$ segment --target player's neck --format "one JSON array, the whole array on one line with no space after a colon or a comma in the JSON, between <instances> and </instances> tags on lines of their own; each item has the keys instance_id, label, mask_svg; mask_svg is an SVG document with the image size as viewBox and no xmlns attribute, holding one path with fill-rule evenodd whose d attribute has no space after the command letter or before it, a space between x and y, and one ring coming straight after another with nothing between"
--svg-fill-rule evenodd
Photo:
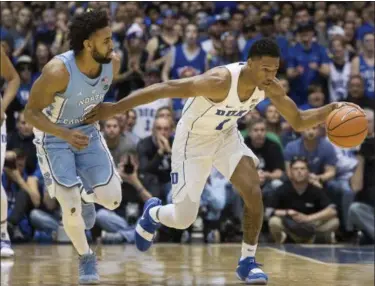
<instances>
[{"instance_id":1,"label":"player's neck","mask_svg":"<svg viewBox=\"0 0 375 286\"><path fill-rule=\"evenodd\" d=\"M82 52L83 53L78 54L75 59L76 60L76 64L79 70L85 75L90 78L97 78L101 71L101 64L98 63L94 60L93 60L91 56L86 55Z\"/></svg>"}]
</instances>

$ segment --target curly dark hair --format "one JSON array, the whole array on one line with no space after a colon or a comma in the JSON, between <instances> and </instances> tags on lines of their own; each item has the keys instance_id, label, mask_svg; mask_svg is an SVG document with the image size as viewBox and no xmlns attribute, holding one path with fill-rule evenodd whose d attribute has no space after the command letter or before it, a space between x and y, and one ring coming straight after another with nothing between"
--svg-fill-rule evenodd
<instances>
[{"instance_id":1,"label":"curly dark hair","mask_svg":"<svg viewBox=\"0 0 375 286\"><path fill-rule=\"evenodd\" d=\"M69 28L69 32L70 48L76 54L82 51L84 47L83 42L87 39L94 33L98 30L107 27L109 24L109 20L106 12L102 10L91 10L78 15L73 18Z\"/></svg>"},{"instance_id":2,"label":"curly dark hair","mask_svg":"<svg viewBox=\"0 0 375 286\"><path fill-rule=\"evenodd\" d=\"M253 45L251 47L248 54L248 59L251 58L259 58L263 56L267 56L275 58L279 58L280 56L280 50L277 44L273 39L269 38L262 38L262 39L255 41Z\"/></svg>"}]
</instances>

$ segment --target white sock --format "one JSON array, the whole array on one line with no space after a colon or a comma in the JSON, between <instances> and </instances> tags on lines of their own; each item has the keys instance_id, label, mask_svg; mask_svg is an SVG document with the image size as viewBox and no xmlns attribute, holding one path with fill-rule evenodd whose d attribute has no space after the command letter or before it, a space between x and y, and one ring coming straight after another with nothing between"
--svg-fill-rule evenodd
<instances>
[{"instance_id":1,"label":"white sock","mask_svg":"<svg viewBox=\"0 0 375 286\"><path fill-rule=\"evenodd\" d=\"M257 244L255 245L251 245L247 244L244 242L242 242L241 256L240 260L242 260L248 257L255 257L256 250L257 248Z\"/></svg>"},{"instance_id":2,"label":"white sock","mask_svg":"<svg viewBox=\"0 0 375 286\"><path fill-rule=\"evenodd\" d=\"M10 241L9 235L7 229L7 221L5 221L1 223L1 240L8 241Z\"/></svg>"},{"instance_id":3,"label":"white sock","mask_svg":"<svg viewBox=\"0 0 375 286\"><path fill-rule=\"evenodd\" d=\"M4 189L2 185L1 186L1 215L0 219L1 223L1 240L4 240L9 241L9 235L7 229L7 216L8 208L7 197Z\"/></svg>"},{"instance_id":4,"label":"white sock","mask_svg":"<svg viewBox=\"0 0 375 286\"><path fill-rule=\"evenodd\" d=\"M159 223L160 221L157 217L157 213L161 206L155 206L157 207L152 207L149 212L151 217L155 222Z\"/></svg>"}]
</instances>

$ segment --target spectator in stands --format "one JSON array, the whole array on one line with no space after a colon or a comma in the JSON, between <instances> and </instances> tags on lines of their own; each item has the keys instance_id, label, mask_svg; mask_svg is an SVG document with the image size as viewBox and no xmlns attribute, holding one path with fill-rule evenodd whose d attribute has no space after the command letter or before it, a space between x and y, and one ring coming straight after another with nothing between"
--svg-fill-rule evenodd
<instances>
[{"instance_id":1,"label":"spectator in stands","mask_svg":"<svg viewBox=\"0 0 375 286\"><path fill-rule=\"evenodd\" d=\"M178 36L174 29L177 19L177 14L172 10L169 9L162 12L162 27L160 36L152 38L148 42L146 48L149 55L148 60L148 64L152 67L160 68L161 71L165 61L165 57L173 46L177 45L182 43L182 38Z\"/></svg>"},{"instance_id":2,"label":"spectator in stands","mask_svg":"<svg viewBox=\"0 0 375 286\"><path fill-rule=\"evenodd\" d=\"M301 26L309 24L311 20L311 17L309 11L307 7L303 5L296 9L295 14L295 23L297 26ZM290 16L292 16L291 14Z\"/></svg>"},{"instance_id":3,"label":"spectator in stands","mask_svg":"<svg viewBox=\"0 0 375 286\"><path fill-rule=\"evenodd\" d=\"M349 223L355 227L358 230L362 231L365 236L364 242L372 244L375 242L374 217L375 193L375 144L374 121L374 111L367 108L366 113L368 120L368 136L361 146L357 157L358 161L358 165L352 178L351 183L353 190L356 194L355 202L350 206L349 215Z\"/></svg>"},{"instance_id":4,"label":"spectator in stands","mask_svg":"<svg viewBox=\"0 0 375 286\"><path fill-rule=\"evenodd\" d=\"M27 103L32 85L32 58L29 56L23 55L17 59L16 65L15 67L20 76L21 84L17 93L16 98L17 103L20 104L20 110L23 110Z\"/></svg>"},{"instance_id":5,"label":"spectator in stands","mask_svg":"<svg viewBox=\"0 0 375 286\"><path fill-rule=\"evenodd\" d=\"M364 93L365 90L364 85L364 81L360 74L359 76L358 74L356 75L352 75L349 80L348 85L348 96L347 101L350 102L354 103L358 105L363 108L369 108L375 111L375 100L365 96Z\"/></svg>"},{"instance_id":6,"label":"spectator in stands","mask_svg":"<svg viewBox=\"0 0 375 286\"><path fill-rule=\"evenodd\" d=\"M147 177L147 181L154 179L154 189L148 188L153 195L165 200L170 188L171 157L171 147L173 143L172 130L172 125L170 120L160 117L154 121L153 131L152 135L143 139L139 142L137 147L138 151L139 161L140 162L139 167L140 172Z\"/></svg>"},{"instance_id":7,"label":"spectator in stands","mask_svg":"<svg viewBox=\"0 0 375 286\"><path fill-rule=\"evenodd\" d=\"M107 144L109 150L113 158L116 167L120 162L121 157L130 153L136 153L136 143L132 139L132 138L120 132L120 126L118 121L116 118L112 118L105 121L104 126L103 134Z\"/></svg>"},{"instance_id":8,"label":"spectator in stands","mask_svg":"<svg viewBox=\"0 0 375 286\"><path fill-rule=\"evenodd\" d=\"M29 177L27 182L29 186L33 189L39 190L40 197L40 201L39 205L35 205L35 208L31 210L30 215L30 222L33 227L36 231L34 233L34 240L39 241L52 241L54 238L54 234L56 234L61 223L61 210L56 198L51 198L44 184L44 179L39 168L39 166L31 177ZM47 180L50 178L46 178Z\"/></svg>"},{"instance_id":9,"label":"spectator in stands","mask_svg":"<svg viewBox=\"0 0 375 286\"><path fill-rule=\"evenodd\" d=\"M126 38L123 43L123 51L120 70L118 75L114 77L113 83L117 86L118 91L117 101L128 95L133 91L144 87L144 74L146 67L146 63L148 56L148 54L144 47L145 41L143 32L138 24L133 24L129 29L126 34Z\"/></svg>"},{"instance_id":10,"label":"spectator in stands","mask_svg":"<svg viewBox=\"0 0 375 286\"><path fill-rule=\"evenodd\" d=\"M356 48L355 29L355 25L354 21L355 20L351 21L346 20L344 24L344 28L345 38L345 44L346 50L348 50L350 52L356 53Z\"/></svg>"},{"instance_id":11,"label":"spectator in stands","mask_svg":"<svg viewBox=\"0 0 375 286\"><path fill-rule=\"evenodd\" d=\"M334 242L332 238L332 233L339 227L339 221L336 215L336 211L325 192L309 183L309 170L307 161L303 158L298 157L291 159L290 166L290 179L273 194L269 211L272 214L269 220L269 227L273 238L276 243L284 243L288 236L295 242L310 242L314 241L315 235L322 235L329 242Z\"/></svg>"},{"instance_id":12,"label":"spectator in stands","mask_svg":"<svg viewBox=\"0 0 375 286\"><path fill-rule=\"evenodd\" d=\"M29 173L35 172L37 164L36 149L35 145L33 144L34 136L33 132L33 128L30 124L25 121L24 114L22 111L18 116L16 130L9 133L7 140L7 150L11 151L17 149L23 150L27 155L26 164L26 168Z\"/></svg>"},{"instance_id":13,"label":"spectator in stands","mask_svg":"<svg viewBox=\"0 0 375 286\"><path fill-rule=\"evenodd\" d=\"M353 59L352 64L352 75L356 75L360 74L364 80L365 88L365 96L372 99L375 99L375 70L374 72L375 66L375 36L373 32L371 33L365 33L363 36L362 43L361 47L363 52L357 57Z\"/></svg>"},{"instance_id":14,"label":"spectator in stands","mask_svg":"<svg viewBox=\"0 0 375 286\"><path fill-rule=\"evenodd\" d=\"M242 58L243 61L247 61L249 51L253 43L258 40L264 37L270 37L274 38L278 45L280 49L281 55L281 59L280 68L279 72L285 72L285 63L288 58L289 54L289 44L287 39L282 36L276 34L277 29L275 27L274 19L269 16L265 16L260 19L259 27L260 33L255 37L247 41L246 45L243 51Z\"/></svg>"},{"instance_id":15,"label":"spectator in stands","mask_svg":"<svg viewBox=\"0 0 375 286\"><path fill-rule=\"evenodd\" d=\"M324 105L325 97L321 86L313 84L308 87L308 102L299 107L302 110L306 110L308 109L321 107Z\"/></svg>"},{"instance_id":16,"label":"spectator in stands","mask_svg":"<svg viewBox=\"0 0 375 286\"><path fill-rule=\"evenodd\" d=\"M140 137L137 136L133 131L135 124L136 126L137 118L137 114L135 110L134 109L130 109L125 112L123 132L125 135L131 137L133 141L137 144L139 143ZM124 118L120 119L123 120L123 119Z\"/></svg>"},{"instance_id":17,"label":"spectator in stands","mask_svg":"<svg viewBox=\"0 0 375 286\"><path fill-rule=\"evenodd\" d=\"M374 34L375 32L374 17L375 11L375 7L373 2L366 8L362 9L362 17L364 21L363 22L361 26L356 30L356 34L357 40L362 41L367 33Z\"/></svg>"},{"instance_id":18,"label":"spectator in stands","mask_svg":"<svg viewBox=\"0 0 375 286\"><path fill-rule=\"evenodd\" d=\"M289 177L290 175L290 163L293 157L298 156L307 158L309 171L309 182L318 188L322 188L324 184L335 177L336 171L337 158L332 144L318 135L318 126L304 130L302 133L302 137L289 143L285 148L284 153L286 164L286 170Z\"/></svg>"},{"instance_id":19,"label":"spectator in stands","mask_svg":"<svg viewBox=\"0 0 375 286\"><path fill-rule=\"evenodd\" d=\"M51 54L49 49L47 45L41 42L36 45L35 61L36 69L32 76L32 82L34 82L40 75L45 65L47 64L51 57Z\"/></svg>"},{"instance_id":20,"label":"spectator in stands","mask_svg":"<svg viewBox=\"0 0 375 286\"><path fill-rule=\"evenodd\" d=\"M138 106L134 108L134 109L137 114L137 119L133 129L134 134L138 137L142 139L146 137L151 135L155 117L158 110L163 107L171 105L171 99L159 99L154 101L147 104ZM161 75L159 69L155 68L149 68L146 72L144 77L146 86L149 86L153 84L157 83L161 81Z\"/></svg>"},{"instance_id":21,"label":"spectator in stands","mask_svg":"<svg viewBox=\"0 0 375 286\"><path fill-rule=\"evenodd\" d=\"M104 243L120 243L125 242L132 243L134 242L135 228L135 223L138 218L140 212L132 207L135 205L142 204L152 196L140 181L138 171L138 161L135 154L122 156L118 168L118 172L124 182L122 187L123 193L126 199L123 199L120 206L115 211L108 210L104 208L100 208L97 213L96 220L97 225L103 230L102 235L102 239Z\"/></svg>"},{"instance_id":22,"label":"spectator in stands","mask_svg":"<svg viewBox=\"0 0 375 286\"><path fill-rule=\"evenodd\" d=\"M198 42L198 27L194 24L188 24L185 29L184 42L172 48L168 54L162 72L162 80L166 81L170 79L177 79L194 76L205 72L207 68L206 53L201 47ZM173 107L175 111L176 121L180 118L183 106L185 100L181 99L173 99Z\"/></svg>"},{"instance_id":23,"label":"spectator in stands","mask_svg":"<svg viewBox=\"0 0 375 286\"><path fill-rule=\"evenodd\" d=\"M1 27L6 31L9 33L13 27L14 25L14 21L13 17L12 12L9 8L3 8L1 12Z\"/></svg>"},{"instance_id":24,"label":"spectator in stands","mask_svg":"<svg viewBox=\"0 0 375 286\"><path fill-rule=\"evenodd\" d=\"M281 115L273 104L271 104L267 106L265 114L266 124L266 131L267 129L266 137L279 145L282 150L281 134L282 135L281 119Z\"/></svg>"},{"instance_id":25,"label":"spectator in stands","mask_svg":"<svg viewBox=\"0 0 375 286\"><path fill-rule=\"evenodd\" d=\"M17 149L12 152L7 153L6 161L2 178L2 182L8 198L8 227L11 240L16 240L26 241L32 239L32 231L28 216L31 210L40 205L40 195L39 190L32 185L28 185L28 181L31 176L36 176L32 173L28 173L26 169L26 160L27 156L25 152L20 149Z\"/></svg>"},{"instance_id":26,"label":"spectator in stands","mask_svg":"<svg viewBox=\"0 0 375 286\"><path fill-rule=\"evenodd\" d=\"M307 102L308 90L309 85L318 81L321 80L329 75L329 59L325 48L313 41L314 33L314 27L311 23L298 27L297 33L298 33L300 40L295 46L290 49L290 55L288 63L287 75L291 82L291 97L299 106Z\"/></svg>"},{"instance_id":27,"label":"spectator in stands","mask_svg":"<svg viewBox=\"0 0 375 286\"><path fill-rule=\"evenodd\" d=\"M57 31L56 28L56 13L55 9L47 9L43 11L42 18L42 22L37 28L36 34L35 37L35 41L36 43L41 42L45 43L47 46L51 46L53 43L55 39Z\"/></svg>"},{"instance_id":28,"label":"spectator in stands","mask_svg":"<svg viewBox=\"0 0 375 286\"><path fill-rule=\"evenodd\" d=\"M17 17L17 21L15 27L10 32L12 36L14 42L14 46L13 57L18 57L21 55L26 54L33 55L33 38L32 11L27 7L22 7L18 12Z\"/></svg>"},{"instance_id":29,"label":"spectator in stands","mask_svg":"<svg viewBox=\"0 0 375 286\"><path fill-rule=\"evenodd\" d=\"M206 52L208 57L210 58L214 58L220 53L222 49L222 45L221 36L224 33L227 22L225 18L219 15L214 16L206 18L209 38L201 42L201 46L204 51Z\"/></svg>"},{"instance_id":30,"label":"spectator in stands","mask_svg":"<svg viewBox=\"0 0 375 286\"><path fill-rule=\"evenodd\" d=\"M330 64L330 70L328 86L329 86L329 96L330 102L347 100L348 93L347 91L348 87L348 83L351 71L351 61L354 55L350 52L345 49L345 43L343 38L337 38L332 40L330 44L330 49L332 53L332 56Z\"/></svg>"},{"instance_id":31,"label":"spectator in stands","mask_svg":"<svg viewBox=\"0 0 375 286\"><path fill-rule=\"evenodd\" d=\"M264 199L267 203L268 198L272 195L273 191L282 184L281 179L284 173L285 165L281 148L278 144L266 137L266 124L263 118L251 121L248 131L248 135L245 139L245 143L255 154L258 158L260 162L258 166L258 172L260 179Z\"/></svg>"}]
</instances>

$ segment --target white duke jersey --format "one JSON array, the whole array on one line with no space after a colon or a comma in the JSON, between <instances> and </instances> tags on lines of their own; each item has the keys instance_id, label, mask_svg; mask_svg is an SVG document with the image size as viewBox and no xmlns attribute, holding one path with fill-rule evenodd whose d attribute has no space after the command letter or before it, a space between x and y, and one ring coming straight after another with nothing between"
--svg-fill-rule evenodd
<instances>
[{"instance_id":1,"label":"white duke jersey","mask_svg":"<svg viewBox=\"0 0 375 286\"><path fill-rule=\"evenodd\" d=\"M137 115L136 123L132 131L136 135L142 139L151 135L154 122L157 110L162 107L169 106L171 99L160 99L155 101L142 105L135 107L134 109Z\"/></svg>"},{"instance_id":2,"label":"white duke jersey","mask_svg":"<svg viewBox=\"0 0 375 286\"><path fill-rule=\"evenodd\" d=\"M330 101L332 102L337 101L341 101L346 99L348 95L347 85L349 81L351 70L351 63L347 61L342 69L342 70L337 69L335 65L331 61L330 65L330 69L329 84L328 82L329 87Z\"/></svg>"},{"instance_id":3,"label":"white duke jersey","mask_svg":"<svg viewBox=\"0 0 375 286\"><path fill-rule=\"evenodd\" d=\"M227 96L225 100L219 103L215 103L210 100L203 94L199 97L189 98L185 104L179 124L183 126L192 133L212 135L217 134L234 126L237 126L237 121L251 110L255 108L257 104L265 98L265 93L257 88L247 101L241 102L237 91L240 72L246 63L239 62L223 66L223 68L228 69L231 75L231 85Z\"/></svg>"}]
</instances>

